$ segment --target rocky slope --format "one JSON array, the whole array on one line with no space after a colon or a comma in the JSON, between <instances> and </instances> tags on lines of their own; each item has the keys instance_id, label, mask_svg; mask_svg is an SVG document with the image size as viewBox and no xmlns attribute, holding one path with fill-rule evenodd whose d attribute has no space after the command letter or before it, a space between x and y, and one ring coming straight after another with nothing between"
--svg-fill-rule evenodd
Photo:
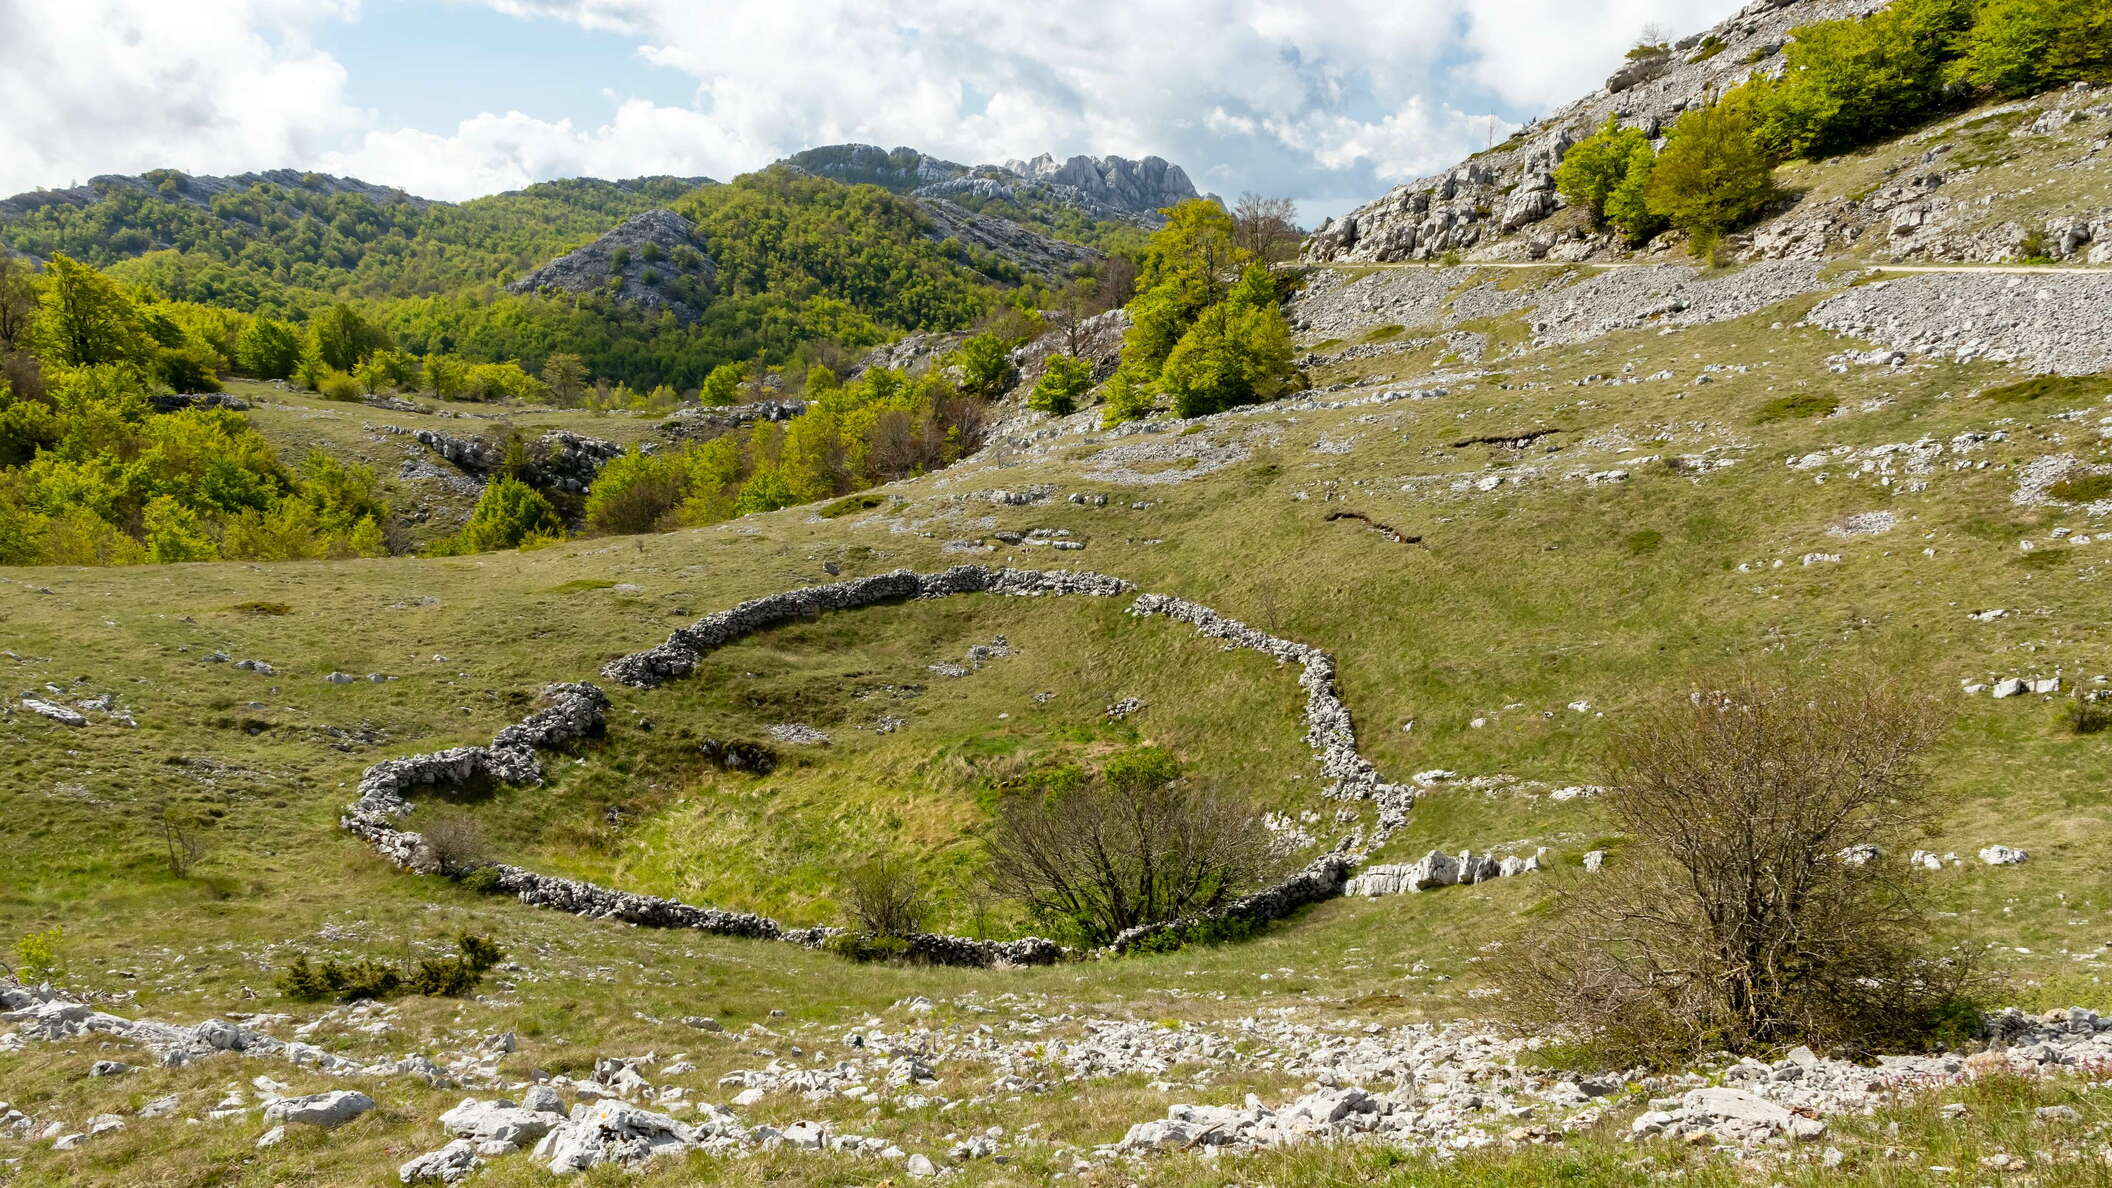
<instances>
[{"instance_id":1,"label":"rocky slope","mask_svg":"<svg viewBox=\"0 0 2112 1188\"><path fill-rule=\"evenodd\" d=\"M577 294L605 292L617 300L654 313L665 310L686 324L699 318L717 273L706 242L690 219L667 210L653 210L632 217L598 240L556 259L508 286L510 292L523 294L550 291Z\"/></svg>"},{"instance_id":2,"label":"rocky slope","mask_svg":"<svg viewBox=\"0 0 2112 1188\"><path fill-rule=\"evenodd\" d=\"M1890 145L1821 165L1787 166L1779 179L1794 198L1730 247L1750 259L1814 258L1846 252L1891 261L2010 261L2033 256L2099 264L2112 258L2112 202L2106 201L2112 116L2106 92L2080 88L1965 114ZM1606 260L1629 254L1562 202L1552 176L1569 147L1611 118L1658 135L1684 111L1755 75L1780 74L1791 29L1806 23L1865 15L1884 6L1883 0L1758 0L1722 24L1674 42L1668 54L1622 63L1599 90L1517 131L1502 144L1439 174L1397 187L1384 197L1320 227L1307 243L1307 258L1316 262L1382 262L1438 259L1454 252L1469 260Z\"/></svg>"}]
</instances>

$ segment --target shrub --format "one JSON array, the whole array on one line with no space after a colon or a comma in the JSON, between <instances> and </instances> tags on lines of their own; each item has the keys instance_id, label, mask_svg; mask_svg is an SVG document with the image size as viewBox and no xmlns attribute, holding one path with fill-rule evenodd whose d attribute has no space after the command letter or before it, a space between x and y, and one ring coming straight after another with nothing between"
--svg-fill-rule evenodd
<instances>
[{"instance_id":1,"label":"shrub","mask_svg":"<svg viewBox=\"0 0 2112 1188\"><path fill-rule=\"evenodd\" d=\"M1067 415L1075 410L1078 401L1092 386L1094 368L1089 360L1069 355L1054 355L1047 360L1045 369L1029 396L1028 408L1057 416Z\"/></svg>"},{"instance_id":2,"label":"shrub","mask_svg":"<svg viewBox=\"0 0 2112 1188\"><path fill-rule=\"evenodd\" d=\"M449 877L461 877L486 864L489 859L489 847L482 824L468 812L457 810L446 810L435 814L421 825L419 831L424 838L438 872Z\"/></svg>"},{"instance_id":3,"label":"shrub","mask_svg":"<svg viewBox=\"0 0 2112 1188\"><path fill-rule=\"evenodd\" d=\"M870 859L848 872L843 881L842 894L843 906L857 926L869 936L898 938L910 936L921 929L930 911L913 867L902 859L886 854Z\"/></svg>"},{"instance_id":4,"label":"shrub","mask_svg":"<svg viewBox=\"0 0 2112 1188\"><path fill-rule=\"evenodd\" d=\"M1003 801L983 838L993 890L1016 900L1049 925L1093 944L1105 944L1129 928L1212 911L1259 884L1273 863L1258 810L1234 793L1195 786L1180 778L1180 765L1169 752L1148 747L1118 754L1095 779L1073 778L1021 789Z\"/></svg>"},{"instance_id":5,"label":"shrub","mask_svg":"<svg viewBox=\"0 0 2112 1188\"><path fill-rule=\"evenodd\" d=\"M171 874L179 878L186 878L207 851L197 820L172 811L165 811L158 816L158 831L163 842L168 868Z\"/></svg>"},{"instance_id":6,"label":"shrub","mask_svg":"<svg viewBox=\"0 0 2112 1188\"><path fill-rule=\"evenodd\" d=\"M1621 128L1617 117L1610 117L1597 132L1573 145L1564 155L1554 175L1557 190L1569 204L1589 212L1595 221L1604 221L1608 214L1609 203L1616 191L1622 188L1636 162L1638 149L1645 150L1654 162L1650 138L1641 128Z\"/></svg>"},{"instance_id":7,"label":"shrub","mask_svg":"<svg viewBox=\"0 0 2112 1188\"><path fill-rule=\"evenodd\" d=\"M1647 212L1694 237L1697 246L1745 223L1776 197L1772 159L1753 142L1749 104L1735 92L1714 105L1687 112L1679 119L1663 152L1657 156L1642 195Z\"/></svg>"},{"instance_id":8,"label":"shrub","mask_svg":"<svg viewBox=\"0 0 2112 1188\"><path fill-rule=\"evenodd\" d=\"M1856 1053L1931 1042L1934 1030L1971 1016L1974 979L1964 960L1933 953L1923 886L1897 857L1928 827L1933 807L1918 759L1945 727L1937 702L1893 693L1888 681L1868 678L1789 687L1747 679L1639 714L1611 746L1603 807L1626 836L1620 871L1573 884L1531 926L1504 967L1505 999L1519 1024L1585 1031L1620 1059L1673 1061L1718 1048L1747 1053L1796 1042ZM1890 860L1854 866L1840 859L1841 850L1873 844Z\"/></svg>"},{"instance_id":9,"label":"shrub","mask_svg":"<svg viewBox=\"0 0 2112 1188\"><path fill-rule=\"evenodd\" d=\"M827 951L856 962L871 963L906 960L910 953L910 943L901 937L871 935L845 931L830 937L824 946Z\"/></svg>"},{"instance_id":10,"label":"shrub","mask_svg":"<svg viewBox=\"0 0 2112 1188\"><path fill-rule=\"evenodd\" d=\"M2073 733L2083 735L2099 733L2112 726L2112 707L2079 693L2064 703L2059 713L2060 723Z\"/></svg>"},{"instance_id":11,"label":"shrub","mask_svg":"<svg viewBox=\"0 0 2112 1188\"><path fill-rule=\"evenodd\" d=\"M16 941L14 948L17 978L24 984L52 981L65 977L65 969L58 949L64 937L63 926L55 926L49 929L26 934Z\"/></svg>"},{"instance_id":12,"label":"shrub","mask_svg":"<svg viewBox=\"0 0 2112 1188\"><path fill-rule=\"evenodd\" d=\"M324 369L315 382L315 390L326 399L341 401L357 401L364 394L362 386L355 376L332 369Z\"/></svg>"},{"instance_id":13,"label":"shrub","mask_svg":"<svg viewBox=\"0 0 2112 1188\"><path fill-rule=\"evenodd\" d=\"M365 957L348 965L330 960L316 966L304 955L296 955L281 971L275 984L283 995L302 1001L384 999L402 990L426 996L460 996L475 988L484 973L503 960L503 951L493 942L471 934L458 936L456 955L439 958L422 958L407 972Z\"/></svg>"},{"instance_id":14,"label":"shrub","mask_svg":"<svg viewBox=\"0 0 2112 1188\"><path fill-rule=\"evenodd\" d=\"M962 372L962 390L969 395L986 400L995 398L1008 388L1016 372L1011 359L1012 342L993 333L984 333L968 338L958 350L954 360Z\"/></svg>"},{"instance_id":15,"label":"shrub","mask_svg":"<svg viewBox=\"0 0 2112 1188\"><path fill-rule=\"evenodd\" d=\"M686 478L680 455L633 452L609 462L596 478L588 494L584 516L586 532L607 535L650 533L671 526L676 512L688 495Z\"/></svg>"},{"instance_id":16,"label":"shrub","mask_svg":"<svg viewBox=\"0 0 2112 1188\"><path fill-rule=\"evenodd\" d=\"M2112 11L2099 0L1982 0L1971 29L1958 41L1959 58L1947 68L1947 77L2002 96L2021 97L2076 80L2103 82L2112 78Z\"/></svg>"},{"instance_id":17,"label":"shrub","mask_svg":"<svg viewBox=\"0 0 2112 1188\"><path fill-rule=\"evenodd\" d=\"M481 865L471 869L456 880L459 885L468 890L484 894L495 894L503 892L501 873L495 865Z\"/></svg>"},{"instance_id":18,"label":"shrub","mask_svg":"<svg viewBox=\"0 0 2112 1188\"><path fill-rule=\"evenodd\" d=\"M1942 106L1949 45L1971 24L1972 0L1898 0L1865 18L1816 22L1795 28L1785 51L1785 72L1779 81L1754 90L1758 110L1752 131L1762 149L1778 156L1831 157L1911 128Z\"/></svg>"},{"instance_id":19,"label":"shrub","mask_svg":"<svg viewBox=\"0 0 2112 1188\"><path fill-rule=\"evenodd\" d=\"M518 479L498 478L489 483L464 528L451 542L453 551L471 553L509 549L545 540L560 539L564 534L563 523L546 497Z\"/></svg>"}]
</instances>

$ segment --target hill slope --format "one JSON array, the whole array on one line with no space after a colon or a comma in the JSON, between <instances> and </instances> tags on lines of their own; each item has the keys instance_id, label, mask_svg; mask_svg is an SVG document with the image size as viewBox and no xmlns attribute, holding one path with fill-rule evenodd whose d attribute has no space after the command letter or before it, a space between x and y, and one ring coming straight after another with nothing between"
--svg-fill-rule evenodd
<instances>
[{"instance_id":1,"label":"hill slope","mask_svg":"<svg viewBox=\"0 0 2112 1188\"><path fill-rule=\"evenodd\" d=\"M0 934L57 928L55 990L0 989L0 1167L12 1183L539 1183L578 1172L628 1183L1034 1182L1941 1185L2011 1173L2082 1185L2112 1175L2096 1118L2112 1048L2104 923L2112 909L2112 734L2085 728L2112 672L2102 590L2112 538L2112 274L2080 270L1885 271L1821 236L1799 257L1712 268L1681 261L1314 264L1285 303L1310 390L1212 416L1102 425L1097 406L1055 417L1010 406L988 445L959 463L850 497L687 530L454 558L0 571L13 698L0 720L10 878L0 882ZM1498 1029L1503 972L1558 890L1626 876L1635 849L1605 811L1606 747L1650 706L1687 703L1741 664L1793 676L1843 665L1940 698L1952 716L1927 773L1940 809L1919 859L1880 853L1875 871L1937 898L1936 938L1972 948L2014 1006L1988 1051L1887 1055L1880 1070L1804 1050L1669 1070L1599 1067L1559 1041ZM854 872L879 853L906 863L938 931L918 952L988 954L1052 923L989 891L983 833L1007 795L1047 793L1164 752L1196 786L1244 789L1266 808L1270 854L1309 877L1232 927L1173 951L1007 969L848 961L809 928L844 922ZM780 169L681 202L715 255L712 304L850 291L873 319L945 314L966 291L908 199ZM278 992L289 961L440 962L468 932L505 950L471 993L330 1005ZM369 416L296 398L258 408L273 429L413 462L409 435L467 410ZM1861 155L1797 168L1811 201L1867 201L1871 174L1973 131L1948 120ZM2019 131L2104 105L2107 93L2058 91L2003 116ZM434 837L501 864L484 877L435 874ZM853 251L800 223L817 208L855 228ZM406 811L383 831L361 816L395 796ZM573 413L525 429L592 427Z\"/></svg>"}]
</instances>

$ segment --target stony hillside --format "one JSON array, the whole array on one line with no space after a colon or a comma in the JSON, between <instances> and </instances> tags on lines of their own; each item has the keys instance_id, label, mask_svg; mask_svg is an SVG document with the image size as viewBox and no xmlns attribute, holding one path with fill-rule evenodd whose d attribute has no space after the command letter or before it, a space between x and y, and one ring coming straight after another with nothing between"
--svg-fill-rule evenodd
<instances>
[{"instance_id":1,"label":"stony hillside","mask_svg":"<svg viewBox=\"0 0 2112 1188\"><path fill-rule=\"evenodd\" d=\"M1846 255L1875 262L2012 262L2031 256L2086 264L2112 261L2112 157L2112 101L2103 91L2083 87L1965 112L1899 140L1823 164L1794 163L1779 173L1789 197L1757 225L1731 240L1731 250L1745 259L1818 258ZM1307 245L1308 259L1332 262L1428 261L1456 253L1469 260L1621 260L1631 254L1617 239L1562 202L1553 175L1568 149L1610 119L1660 137L1680 114L1713 99L1749 77L1780 75L1788 33L1799 25L1862 15L1884 7L1882 0L1761 0L1714 28L1680 39L1661 54L1623 62L1600 90L1520 129L1503 143L1435 176L1397 187L1384 197L1319 227Z\"/></svg>"},{"instance_id":2,"label":"stony hillside","mask_svg":"<svg viewBox=\"0 0 2112 1188\"><path fill-rule=\"evenodd\" d=\"M1524 259L1534 226L1453 243L1497 258L1450 265L1322 259L1282 274L1303 389L1216 415L1103 423L1099 392L1066 416L1030 411L1025 392L1061 352L1106 380L1133 314L1118 309L1027 342L972 454L865 492L692 528L457 556L0 569L0 840L11 857L1 902L0 1184L1046 1184L1937 1186L2105 1183L2112 842L2112 627L2103 611L2112 523L2112 272L2079 265L1886 265L1858 221L1883 214L1886 243L1915 241L1895 164L1961 162L1914 200L1939 221L1917 258L1968 250L1983 218L2089 202L2100 93L2061 90L1800 171L1796 212L1832 221L1755 261ZM1634 880L1641 846L1610 811L1609 745L1655 706L1697 704L1745 665L1796 676L1843 668L1937 698L1945 721L1926 768L1937 814L1911 848L1827 854L1933 899L1932 940L1970 950L1988 978L1985 1027L1912 1052L1795 1045L1648 1067L1503 1023L1509 981L1560 894ZM1257 802L1265 875L1220 909L1067 946L985 876L999 807L1147 761ZM315 448L373 465L432 532L451 531L485 483L512 469L574 494L617 454L797 411L774 403L656 417L423 402L339 403L243 384L245 415L288 457ZM811 186L928 250L903 200L783 172L692 204L697 221L634 220L640 240L771 276L688 236L710 216L799 213ZM925 915L893 951L861 952L845 923L874 856L898 857ZM1755 5L1718 34L1728 48L1621 89L1637 103L1828 8ZM1392 197L1340 252L1424 254ZM928 370L961 340L904 337L867 362ZM1426 208L1497 196L1494 171ZM626 287L614 249L573 264Z\"/></svg>"},{"instance_id":3,"label":"stony hillside","mask_svg":"<svg viewBox=\"0 0 2112 1188\"><path fill-rule=\"evenodd\" d=\"M665 310L682 322L695 321L708 299L716 269L709 255L710 248L691 221L671 211L657 210L633 216L596 241L556 259L508 286L513 293L556 291L578 294L603 292L616 300L654 314Z\"/></svg>"}]
</instances>

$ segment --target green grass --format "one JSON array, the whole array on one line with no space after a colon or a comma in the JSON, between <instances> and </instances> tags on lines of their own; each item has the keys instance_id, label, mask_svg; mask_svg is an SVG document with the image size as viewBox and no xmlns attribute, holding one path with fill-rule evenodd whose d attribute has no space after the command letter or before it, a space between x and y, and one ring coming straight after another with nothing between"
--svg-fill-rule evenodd
<instances>
[{"instance_id":1,"label":"green grass","mask_svg":"<svg viewBox=\"0 0 2112 1188\"><path fill-rule=\"evenodd\" d=\"M1754 424L1763 425L1783 420L1821 418L1831 415L1839 409L1839 402L1830 395L1818 392L1801 392L1774 398L1760 405L1751 418Z\"/></svg>"},{"instance_id":2,"label":"green grass","mask_svg":"<svg viewBox=\"0 0 2112 1188\"><path fill-rule=\"evenodd\" d=\"M1981 398L2003 403L2025 403L2043 400L2056 401L2074 401L2096 399L2112 393L2112 376L2100 375L2076 377L2053 375L2040 375L2029 379L1992 388L1980 394Z\"/></svg>"}]
</instances>

